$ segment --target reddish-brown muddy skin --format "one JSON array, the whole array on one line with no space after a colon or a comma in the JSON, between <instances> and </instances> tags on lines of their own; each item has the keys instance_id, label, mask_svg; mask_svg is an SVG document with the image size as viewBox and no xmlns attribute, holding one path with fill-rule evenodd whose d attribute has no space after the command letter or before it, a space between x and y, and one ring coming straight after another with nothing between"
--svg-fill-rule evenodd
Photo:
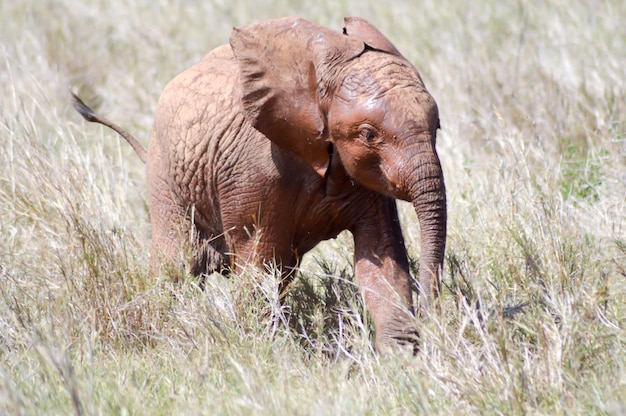
<instances>
[{"instance_id":1,"label":"reddish-brown muddy skin","mask_svg":"<svg viewBox=\"0 0 626 416\"><path fill-rule=\"evenodd\" d=\"M350 230L355 240L355 275L376 327L376 346L380 349L415 338L407 256L396 210L395 198L413 202L421 227L420 288L420 308L426 310L439 291L438 275L442 266L446 235L446 203L443 176L434 144L439 123L437 107L416 70L378 30L362 19L346 18L343 33L329 30L299 18L284 18L234 29L229 45L220 46L169 83L160 97L147 157L150 211L153 231L153 263L179 267L189 255L189 242L193 240L191 272L198 274L227 269L235 270L247 263L279 263L286 277L302 255L323 240L335 237L341 230Z\"/></svg>"}]
</instances>

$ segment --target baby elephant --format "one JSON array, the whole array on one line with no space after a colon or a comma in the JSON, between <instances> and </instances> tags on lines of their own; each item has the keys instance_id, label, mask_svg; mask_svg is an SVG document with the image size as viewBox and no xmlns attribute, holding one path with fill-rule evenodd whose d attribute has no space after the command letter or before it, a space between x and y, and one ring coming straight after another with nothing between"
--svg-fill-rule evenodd
<instances>
[{"instance_id":1,"label":"baby elephant","mask_svg":"<svg viewBox=\"0 0 626 416\"><path fill-rule=\"evenodd\" d=\"M152 227L152 270L160 264L177 267L191 256L190 271L197 275L225 270L238 271L244 263L267 264L274 262L282 268L284 281L289 279L301 256L321 241L332 238L343 230L350 230L355 240L355 278L375 323L377 349L408 341L416 342L407 255L397 213L395 198L412 202L418 216L421 233L421 252L419 266L420 309L426 310L439 292L446 237L446 199L443 175L434 143L439 125L438 108L412 64L373 26L362 18L346 17L343 33L332 31L302 19L290 17L234 28L228 45L220 46L170 82L160 96L148 152L126 131L95 113L74 96L75 107L88 120L108 125L124 137L146 164Z\"/></svg>"}]
</instances>

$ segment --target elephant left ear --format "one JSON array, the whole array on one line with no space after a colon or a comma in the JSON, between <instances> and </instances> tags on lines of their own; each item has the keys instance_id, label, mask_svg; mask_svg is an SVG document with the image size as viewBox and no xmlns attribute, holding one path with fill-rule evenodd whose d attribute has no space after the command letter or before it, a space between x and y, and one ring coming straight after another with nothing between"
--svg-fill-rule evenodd
<instances>
[{"instance_id":1,"label":"elephant left ear","mask_svg":"<svg viewBox=\"0 0 626 416\"><path fill-rule=\"evenodd\" d=\"M369 47L373 49L401 57L403 56L394 45L376 28L370 23L362 18L354 17L344 17L344 34L362 41Z\"/></svg>"},{"instance_id":2,"label":"elephant left ear","mask_svg":"<svg viewBox=\"0 0 626 416\"><path fill-rule=\"evenodd\" d=\"M252 125L274 143L299 155L322 177L326 175L330 162L327 134L327 115L321 97L327 95L337 74L343 64L363 52L365 48L363 42L319 26L304 19L289 17L254 24L234 29L229 41L239 68L243 105L246 116Z\"/></svg>"}]
</instances>

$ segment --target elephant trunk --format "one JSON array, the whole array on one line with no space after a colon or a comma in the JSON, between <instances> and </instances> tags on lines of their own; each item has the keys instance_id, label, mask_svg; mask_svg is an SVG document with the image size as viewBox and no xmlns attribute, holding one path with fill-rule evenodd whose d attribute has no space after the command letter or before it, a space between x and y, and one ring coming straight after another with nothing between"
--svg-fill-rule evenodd
<instances>
[{"instance_id":1,"label":"elephant trunk","mask_svg":"<svg viewBox=\"0 0 626 416\"><path fill-rule=\"evenodd\" d=\"M419 267L419 308L422 313L429 310L432 302L438 297L441 287L440 277L443 267L444 253L445 249L447 220L445 186L441 166L436 152L433 148L429 153L429 159L424 161L423 154L419 157L420 162L414 168L413 174L408 176L412 182L408 185L409 193L409 198L415 209L420 224L421 252Z\"/></svg>"}]
</instances>

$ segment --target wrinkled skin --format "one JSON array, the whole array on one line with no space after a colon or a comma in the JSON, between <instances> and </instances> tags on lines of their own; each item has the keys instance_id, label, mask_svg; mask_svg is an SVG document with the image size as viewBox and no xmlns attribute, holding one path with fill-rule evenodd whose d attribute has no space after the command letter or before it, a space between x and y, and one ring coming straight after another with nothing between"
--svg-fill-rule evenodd
<instances>
[{"instance_id":1,"label":"wrinkled skin","mask_svg":"<svg viewBox=\"0 0 626 416\"><path fill-rule=\"evenodd\" d=\"M355 278L375 323L377 349L415 339L407 255L395 205L396 198L413 202L420 223L422 250L420 260L420 308L426 311L438 292L446 235L446 207L443 177L434 142L439 123L437 106L424 86L416 70L383 35L362 19L346 18L344 33L334 32L301 19L285 18L235 29L228 44L218 48L170 82L160 98L147 157L149 203L153 232L153 266L161 262L178 268L193 240L191 272L198 275L223 270L238 270L246 263L281 265L286 282L301 256L321 241L334 237L343 230L350 230L355 240Z\"/></svg>"}]
</instances>

